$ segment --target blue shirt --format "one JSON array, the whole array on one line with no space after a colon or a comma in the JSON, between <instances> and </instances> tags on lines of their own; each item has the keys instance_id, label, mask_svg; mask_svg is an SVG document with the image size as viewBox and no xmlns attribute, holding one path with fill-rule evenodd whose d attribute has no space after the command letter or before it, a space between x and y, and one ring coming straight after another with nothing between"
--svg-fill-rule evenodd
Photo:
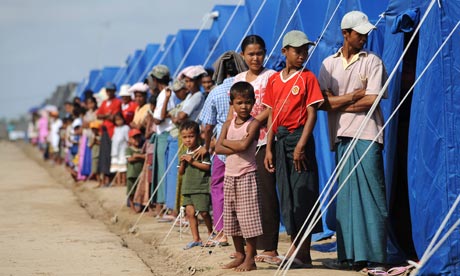
<instances>
[{"instance_id":1,"label":"blue shirt","mask_svg":"<svg viewBox=\"0 0 460 276\"><path fill-rule=\"evenodd\" d=\"M224 80L222 84L214 88L209 94L204 104L202 112L199 118L202 124L215 125L214 131L217 140L218 139L222 129L222 127L226 120L228 115L230 98L229 95L229 91L234 81L234 77L231 77ZM220 160L225 161L225 155L218 155Z\"/></svg>"}]
</instances>

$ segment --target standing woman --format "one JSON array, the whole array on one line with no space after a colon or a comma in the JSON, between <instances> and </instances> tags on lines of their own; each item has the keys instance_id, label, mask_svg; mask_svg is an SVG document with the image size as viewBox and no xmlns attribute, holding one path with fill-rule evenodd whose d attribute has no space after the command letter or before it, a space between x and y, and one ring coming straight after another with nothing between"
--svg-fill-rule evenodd
<instances>
[{"instance_id":1,"label":"standing woman","mask_svg":"<svg viewBox=\"0 0 460 276\"><path fill-rule=\"evenodd\" d=\"M267 171L264 166L264 161L267 139L267 127L268 111L262 102L269 77L273 75L276 71L270 69L264 68L263 64L266 53L266 48L264 40L259 35L248 35L243 41L241 47L242 51L242 55L249 70L241 73L235 76L234 83L244 81L251 83L254 88L256 101L252 110L251 115L261 123L260 133L258 143L258 151L256 154L256 163L258 168L259 184L259 188L261 200L263 235L258 237L256 249L264 251L260 254L255 256L255 260L259 262L268 261L278 255L277 250L280 218L279 215L279 205L276 190L276 184L275 175ZM233 119L233 107L230 105L229 117Z\"/></svg>"}]
</instances>

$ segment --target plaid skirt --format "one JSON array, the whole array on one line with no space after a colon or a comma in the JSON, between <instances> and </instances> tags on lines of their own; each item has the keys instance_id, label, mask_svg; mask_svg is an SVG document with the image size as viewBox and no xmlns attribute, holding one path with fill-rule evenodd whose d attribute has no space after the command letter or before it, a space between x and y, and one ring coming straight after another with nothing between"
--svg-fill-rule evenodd
<instances>
[{"instance_id":1,"label":"plaid skirt","mask_svg":"<svg viewBox=\"0 0 460 276\"><path fill-rule=\"evenodd\" d=\"M224 176L224 231L227 235L234 236L242 236L245 238L250 238L259 236L263 234L261 219L261 212L257 181L258 182L256 170L239 176Z\"/></svg>"}]
</instances>

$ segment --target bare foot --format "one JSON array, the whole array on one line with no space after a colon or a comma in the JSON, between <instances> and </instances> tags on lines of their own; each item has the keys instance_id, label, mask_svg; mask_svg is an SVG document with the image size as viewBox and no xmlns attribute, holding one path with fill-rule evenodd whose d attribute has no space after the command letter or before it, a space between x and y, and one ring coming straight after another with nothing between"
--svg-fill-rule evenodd
<instances>
[{"instance_id":1,"label":"bare foot","mask_svg":"<svg viewBox=\"0 0 460 276\"><path fill-rule=\"evenodd\" d=\"M245 256L240 253L237 253L236 251L235 258L231 262L225 265L221 266L221 268L226 269L231 269L236 268L243 264L245 260Z\"/></svg>"},{"instance_id":2,"label":"bare foot","mask_svg":"<svg viewBox=\"0 0 460 276\"><path fill-rule=\"evenodd\" d=\"M255 260L253 260L246 258L245 257L245 261L240 265L234 269L237 272L245 272L253 270L257 270L257 267L254 261Z\"/></svg>"}]
</instances>

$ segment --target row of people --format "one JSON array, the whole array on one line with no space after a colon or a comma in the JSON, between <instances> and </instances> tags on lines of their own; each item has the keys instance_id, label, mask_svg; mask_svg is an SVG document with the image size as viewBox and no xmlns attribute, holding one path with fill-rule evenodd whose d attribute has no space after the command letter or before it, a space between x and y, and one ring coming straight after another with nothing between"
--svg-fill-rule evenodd
<instances>
[{"instance_id":1,"label":"row of people","mask_svg":"<svg viewBox=\"0 0 460 276\"><path fill-rule=\"evenodd\" d=\"M120 90L121 101L115 97L116 88L111 84L106 86L107 98L96 111L91 97L85 99L88 110L98 118L85 126L91 129L92 136L89 143L80 138L79 128L88 121L79 122L77 117L71 124L69 136L70 145L80 144L80 154L73 155L83 165L87 148L92 149L92 157L98 156L97 167L93 161L93 173L105 175L100 185L107 185L115 172L119 182L128 181L127 189L131 208L137 212L144 206L151 207L154 214L165 220L164 210L169 210L172 217L176 216L180 206L184 206L194 239L184 247L228 245L227 235L232 236L235 249L234 260L224 266L239 271L256 269L255 261L263 261L279 264L278 245L280 215L293 244L286 256L291 256L296 248L301 247L293 264L298 267L312 267L310 252L311 234L322 231L321 222L315 224L303 245L294 239L305 231L300 229L319 196L318 166L315 154L315 142L312 134L319 108L328 111L331 150L337 151L337 158L341 158L379 92L385 78L385 70L381 61L376 55L363 49L368 33L375 28L361 12L354 11L345 15L341 24L344 41L339 51L324 61L318 78L303 66L308 56L308 48L313 44L302 31L290 31L283 37L282 52L286 59L285 67L279 72L263 67L266 49L263 39L255 34L243 39L241 55L231 51L224 53L214 64L213 78L217 84L206 97L202 91L203 77L211 75L200 66L186 67L170 87L169 69L163 65L156 65L144 82ZM338 262L326 265L340 269L355 269L386 261L386 209L381 148L383 141L380 136L370 157L358 169L338 197L337 218ZM349 160L338 182L343 181L382 126L382 117L378 109L359 138L359 145L353 150L354 160ZM197 212L201 215L212 238L205 245L199 237ZM75 169L77 178L85 173ZM154 192L153 203L148 201ZM134 96L137 107L130 100ZM263 250L257 256L256 250Z\"/></svg>"}]
</instances>

